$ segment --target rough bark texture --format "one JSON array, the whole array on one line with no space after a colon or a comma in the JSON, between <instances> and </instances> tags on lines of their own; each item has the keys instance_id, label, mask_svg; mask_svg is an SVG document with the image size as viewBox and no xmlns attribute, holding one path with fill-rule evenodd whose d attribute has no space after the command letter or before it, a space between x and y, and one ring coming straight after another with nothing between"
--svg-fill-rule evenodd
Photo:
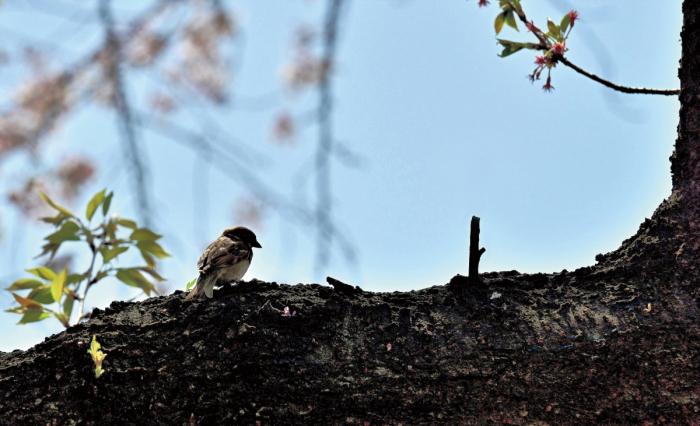
<instances>
[{"instance_id":1,"label":"rough bark texture","mask_svg":"<svg viewBox=\"0 0 700 426\"><path fill-rule=\"evenodd\" d=\"M184 424L199 425L222 424L539 424L700 424L700 331L698 327L700 164L700 1L685 0L679 134L672 160L673 193L619 250L596 257L597 265L559 274L520 275L517 271L482 274L481 284L457 275L449 284L407 293L342 292L322 285L282 285L254 281L216 291L214 299L184 304L182 292L137 303L114 302L105 312L95 311L89 322L75 326L26 351L0 353L0 424ZM97 335L107 356L102 377L95 379L87 348L92 335Z\"/></svg>"}]
</instances>

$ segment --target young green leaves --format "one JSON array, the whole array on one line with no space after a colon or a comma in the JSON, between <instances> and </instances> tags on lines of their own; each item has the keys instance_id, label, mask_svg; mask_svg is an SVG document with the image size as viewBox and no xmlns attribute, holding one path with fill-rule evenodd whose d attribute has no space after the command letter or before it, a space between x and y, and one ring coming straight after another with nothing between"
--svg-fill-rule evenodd
<instances>
[{"instance_id":1,"label":"young green leaves","mask_svg":"<svg viewBox=\"0 0 700 426\"><path fill-rule=\"evenodd\" d=\"M101 345L96 341L96 335L93 335L92 341L89 350L87 351L91 356L95 364L95 378L99 378L104 372L104 369L102 369L102 363L106 356L106 354L102 353L100 349Z\"/></svg>"},{"instance_id":2,"label":"young green leaves","mask_svg":"<svg viewBox=\"0 0 700 426\"><path fill-rule=\"evenodd\" d=\"M84 300L89 288L108 276L113 276L123 283L143 290L145 294L150 296L155 290L153 283L143 273L158 281L164 280L157 272L157 260L170 256L157 242L161 236L145 228L139 228L136 222L116 216L107 217L113 195L105 189L94 195L88 203L85 212L86 221L83 221L67 209L55 203L46 194L40 193L41 197L58 213L54 216L41 219L45 222L52 224L57 230L46 237L41 255L49 254L51 259L64 243L74 241L83 242L92 258L89 269L84 274L68 274L66 269L58 273L45 266L27 270L37 278L24 278L16 281L6 289L12 292L20 306L6 311L23 315L20 324L38 321L54 316L67 328L76 300L80 303L77 322L84 318L83 311ZM138 250L146 265L126 268L113 266L123 254L132 247ZM103 221L94 229L90 225L98 210L102 211ZM127 238L116 235L120 226L131 232ZM26 297L18 296L14 291L31 290ZM58 309L53 310L44 305L58 304Z\"/></svg>"},{"instance_id":3,"label":"young green leaves","mask_svg":"<svg viewBox=\"0 0 700 426\"><path fill-rule=\"evenodd\" d=\"M196 283L197 279L193 279L191 282L187 283L186 287L186 291L189 291Z\"/></svg>"},{"instance_id":4,"label":"young green leaves","mask_svg":"<svg viewBox=\"0 0 700 426\"><path fill-rule=\"evenodd\" d=\"M5 311L24 315L18 324L24 324L39 321L53 316L61 322L67 328L70 314L70 309L67 314L65 308L57 311L52 310L44 306L45 304L59 303L64 295L69 298L70 294L66 294L67 270L65 269L58 274L46 267L41 267L27 271L42 279L40 280L29 278L22 279L15 282L6 289L10 291L31 289L29 295L25 298L13 292L13 296L21 306ZM72 310L72 303L70 307Z\"/></svg>"},{"instance_id":5,"label":"young green leaves","mask_svg":"<svg viewBox=\"0 0 700 426\"><path fill-rule=\"evenodd\" d=\"M104 200L105 193L106 189L103 190L94 195L88 204L86 212L86 217L88 221L91 221L94 214L97 209ZM104 210L103 214L107 215L106 214L106 210L110 207L108 205ZM113 193L109 193L109 199L111 202L111 197Z\"/></svg>"},{"instance_id":6,"label":"young green leaves","mask_svg":"<svg viewBox=\"0 0 700 426\"><path fill-rule=\"evenodd\" d=\"M503 51L498 56L505 57L524 49L543 51L543 56L536 56L537 69L529 76L531 81L539 80L542 71L546 68L548 72L547 83L542 87L546 92L555 89L551 84L550 70L557 64L558 59L567 51L566 41L578 17L578 11L571 11L562 18L559 25L548 19L547 24L548 31L545 33L535 26L533 21L528 22L519 0L501 0L499 4L502 10L495 19L494 27L497 35L501 32L505 24L518 31L516 17L525 23L528 32L532 32L537 39L539 43L528 43L516 42L497 38L498 43L503 46Z\"/></svg>"}]
</instances>

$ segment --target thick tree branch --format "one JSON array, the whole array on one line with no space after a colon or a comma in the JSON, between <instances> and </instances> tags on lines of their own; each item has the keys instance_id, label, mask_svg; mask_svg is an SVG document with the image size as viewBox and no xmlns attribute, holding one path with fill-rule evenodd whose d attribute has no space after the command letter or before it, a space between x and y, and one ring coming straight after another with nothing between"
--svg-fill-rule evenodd
<instances>
[{"instance_id":1,"label":"thick tree branch","mask_svg":"<svg viewBox=\"0 0 700 426\"><path fill-rule=\"evenodd\" d=\"M591 73L584 70L572 63L567 59L562 56L557 55L556 59L577 72L611 89L625 93L638 94L643 94L666 95L668 96L680 94L680 89L672 89L666 90L660 89L638 88L623 86L615 84L607 80L601 78Z\"/></svg>"}]
</instances>

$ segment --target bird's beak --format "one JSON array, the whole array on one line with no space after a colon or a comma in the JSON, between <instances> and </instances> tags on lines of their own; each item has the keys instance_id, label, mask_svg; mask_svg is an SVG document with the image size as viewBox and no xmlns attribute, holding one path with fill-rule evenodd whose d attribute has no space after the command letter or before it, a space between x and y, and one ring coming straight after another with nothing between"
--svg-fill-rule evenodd
<instances>
[{"instance_id":1,"label":"bird's beak","mask_svg":"<svg viewBox=\"0 0 700 426\"><path fill-rule=\"evenodd\" d=\"M252 245L252 247L262 248L258 241L256 240Z\"/></svg>"}]
</instances>

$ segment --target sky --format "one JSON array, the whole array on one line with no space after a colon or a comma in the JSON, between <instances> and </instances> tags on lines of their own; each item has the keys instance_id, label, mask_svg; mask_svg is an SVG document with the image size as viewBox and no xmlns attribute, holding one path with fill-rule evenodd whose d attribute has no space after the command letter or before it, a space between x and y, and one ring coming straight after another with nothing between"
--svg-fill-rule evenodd
<instances>
[{"instance_id":1,"label":"sky","mask_svg":"<svg viewBox=\"0 0 700 426\"><path fill-rule=\"evenodd\" d=\"M350 0L341 25L333 83L335 104L333 122L335 139L360 157L360 167L347 167L338 161L332 163L333 218L356 250L358 264L350 264L336 249L325 272L314 271L315 233L268 210L256 234L262 245L245 277L290 284L324 282L327 275L374 292L406 291L446 284L456 274L467 275L470 217L481 217L480 245L486 248L479 267L480 272L516 270L525 273L569 271L594 264L595 255L617 249L671 192L670 157L675 143L679 104L676 97L618 94L560 64L552 73L553 92L547 93L525 78L535 68L533 51L523 51L500 59L493 27L498 1L480 10L477 0ZM315 152L318 128L308 124L287 147L270 142L271 119L284 108L301 115L315 106L317 92L290 95L282 86L281 70L290 57L292 34L302 24L319 25L324 15L324 0L233 0L225 3L237 18L242 37L232 47L238 62L232 89L234 99L270 99L269 108L248 109L243 105L208 110L231 137L261 158L257 173L270 187L292 200ZM525 11L541 29L549 16L557 23L568 10L577 9L580 17L567 43L567 58L582 68L621 85L657 88L679 88L677 70L680 57L681 1L626 0L608 1L522 0ZM151 169L150 182L157 221L153 229L164 235L161 243L173 256L160 264L171 293L197 276L196 263L203 249L233 222L236 202L249 194L245 187L199 161L191 149L146 131L140 135ZM96 107L81 110L46 142L46 161L56 161L67 153L81 153L98 163L98 175L71 208L81 212L92 194L106 187L115 192L112 211L129 218L136 218L129 177L119 160L121 152L115 118L109 110ZM60 55L77 55L101 40L102 34L97 27L72 30L61 19L35 11L25 1L0 5L0 48L11 53L32 38L61 44ZM3 199L0 288L28 275L23 269L35 267L42 240L51 230L22 219ZM19 315L2 312L0 316L0 351L27 349L64 328L55 320L18 326ZM113 301L130 299L138 293L113 279L90 291L86 305L103 309ZM4 192L16 186L15 180L27 160L20 155L0 163L0 187ZM0 66L0 104L10 105L20 71ZM135 73L129 91L138 102L144 102L149 76ZM139 10L138 1L119 1L116 17L126 18ZM519 33L507 27L498 37L518 41L534 41L521 25ZM314 206L313 180L308 180L301 197ZM16 305L9 291L1 291L0 309ZM195 121L183 115L177 122L197 128ZM79 257L76 270L87 260Z\"/></svg>"}]
</instances>

